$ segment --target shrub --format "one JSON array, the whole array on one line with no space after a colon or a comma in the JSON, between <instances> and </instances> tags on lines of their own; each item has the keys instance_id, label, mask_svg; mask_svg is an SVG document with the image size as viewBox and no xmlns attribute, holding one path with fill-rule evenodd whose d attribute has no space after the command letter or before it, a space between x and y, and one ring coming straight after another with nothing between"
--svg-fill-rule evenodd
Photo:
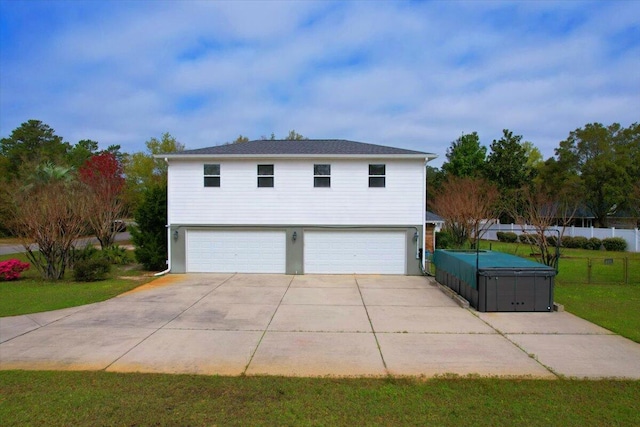
<instances>
[{"instance_id":1,"label":"shrub","mask_svg":"<svg viewBox=\"0 0 640 427\"><path fill-rule=\"evenodd\" d=\"M585 249L587 249L588 245L588 240L586 237L582 236L575 236L574 239L574 243L576 246L576 248Z\"/></svg>"},{"instance_id":2,"label":"shrub","mask_svg":"<svg viewBox=\"0 0 640 427\"><path fill-rule=\"evenodd\" d=\"M547 241L548 245L552 246L556 246L558 241L558 237L555 235L550 235L548 236L547 237Z\"/></svg>"},{"instance_id":3,"label":"shrub","mask_svg":"<svg viewBox=\"0 0 640 427\"><path fill-rule=\"evenodd\" d=\"M89 260L90 259L99 257L100 251L90 244L81 249L73 249L71 257L71 266L73 266L76 262L81 261Z\"/></svg>"},{"instance_id":4,"label":"shrub","mask_svg":"<svg viewBox=\"0 0 640 427\"><path fill-rule=\"evenodd\" d=\"M627 247L627 242L623 238L617 237L610 238L606 238L601 241L607 251L625 251Z\"/></svg>"},{"instance_id":5,"label":"shrub","mask_svg":"<svg viewBox=\"0 0 640 427\"><path fill-rule=\"evenodd\" d=\"M135 218L136 226L131 226L130 229L132 240L135 246L135 258L148 270L160 270L166 268L167 252L167 231L166 227L167 221L167 190L166 185L150 187L145 191L143 200L135 213Z\"/></svg>"},{"instance_id":6,"label":"shrub","mask_svg":"<svg viewBox=\"0 0 640 427\"><path fill-rule=\"evenodd\" d=\"M444 232L436 232L436 249L446 249L452 247L453 243L453 239L451 235L449 233L442 231Z\"/></svg>"},{"instance_id":7,"label":"shrub","mask_svg":"<svg viewBox=\"0 0 640 427\"><path fill-rule=\"evenodd\" d=\"M73 271L74 278L76 281L87 282L95 281L104 279L109 272L111 266L108 260L102 257L91 257L93 258L76 260Z\"/></svg>"},{"instance_id":8,"label":"shrub","mask_svg":"<svg viewBox=\"0 0 640 427\"><path fill-rule=\"evenodd\" d=\"M579 248L578 243L576 242L574 237L568 236L564 236L561 241L561 245L566 248Z\"/></svg>"},{"instance_id":9,"label":"shrub","mask_svg":"<svg viewBox=\"0 0 640 427\"><path fill-rule=\"evenodd\" d=\"M536 235L524 233L519 236L519 242L533 245L537 244L538 239Z\"/></svg>"},{"instance_id":10,"label":"shrub","mask_svg":"<svg viewBox=\"0 0 640 427\"><path fill-rule=\"evenodd\" d=\"M30 268L30 264L21 262L17 259L11 259L0 262L0 281L7 281L19 279L22 272Z\"/></svg>"},{"instance_id":11,"label":"shrub","mask_svg":"<svg viewBox=\"0 0 640 427\"><path fill-rule=\"evenodd\" d=\"M593 237L589 239L588 240L585 249L594 250L599 250L601 245L601 241L599 238Z\"/></svg>"},{"instance_id":12,"label":"shrub","mask_svg":"<svg viewBox=\"0 0 640 427\"><path fill-rule=\"evenodd\" d=\"M105 248L101 251L101 255L106 259L112 264L123 265L128 264L131 260L129 254L125 248L116 245Z\"/></svg>"},{"instance_id":13,"label":"shrub","mask_svg":"<svg viewBox=\"0 0 640 427\"><path fill-rule=\"evenodd\" d=\"M501 242L513 243L517 242L518 238L517 234L512 232L498 232L496 233L497 239Z\"/></svg>"}]
</instances>

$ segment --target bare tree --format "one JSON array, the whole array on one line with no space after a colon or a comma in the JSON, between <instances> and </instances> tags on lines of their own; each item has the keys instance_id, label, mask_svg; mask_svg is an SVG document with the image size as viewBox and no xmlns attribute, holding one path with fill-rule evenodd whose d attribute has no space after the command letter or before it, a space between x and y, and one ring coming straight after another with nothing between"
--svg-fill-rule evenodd
<instances>
[{"instance_id":1,"label":"bare tree","mask_svg":"<svg viewBox=\"0 0 640 427\"><path fill-rule=\"evenodd\" d=\"M85 221L84 204L79 202L82 191L75 181L70 181L59 177L45 182L41 182L17 188L12 199L14 204L13 215L11 223L12 229L21 240L29 260L46 280L57 280L63 278L75 240L82 235L85 227Z\"/></svg>"},{"instance_id":2,"label":"bare tree","mask_svg":"<svg viewBox=\"0 0 640 427\"><path fill-rule=\"evenodd\" d=\"M450 232L456 246L461 247L470 239L476 241L482 237L497 215L497 203L499 196L497 189L494 185L481 178L449 176L436 194L432 209L445 219L445 229Z\"/></svg>"},{"instance_id":3,"label":"bare tree","mask_svg":"<svg viewBox=\"0 0 640 427\"><path fill-rule=\"evenodd\" d=\"M571 223L577 210L577 200L568 188L562 189L555 193L545 192L539 185L538 188L524 188L520 190L519 207L512 206L509 211L521 228L522 232L528 235L527 243L536 248L535 255L539 262L557 269L559 256L559 246L567 225ZM554 223L560 226L559 230L553 227Z\"/></svg>"}]
</instances>

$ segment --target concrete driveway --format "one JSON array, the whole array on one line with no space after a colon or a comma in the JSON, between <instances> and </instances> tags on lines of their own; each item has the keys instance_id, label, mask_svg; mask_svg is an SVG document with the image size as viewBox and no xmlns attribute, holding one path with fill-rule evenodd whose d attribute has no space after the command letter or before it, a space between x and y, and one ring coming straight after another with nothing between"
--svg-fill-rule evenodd
<instances>
[{"instance_id":1,"label":"concrete driveway","mask_svg":"<svg viewBox=\"0 0 640 427\"><path fill-rule=\"evenodd\" d=\"M567 313L480 313L460 307L444 293L431 278L399 276L299 276L231 274L188 274L167 276L106 302L52 312L0 319L0 369L104 370L118 372L150 372L237 375L355 376L416 375L428 377L445 374L555 378L559 376L596 378L605 377L640 378L640 345Z\"/></svg>"}]
</instances>

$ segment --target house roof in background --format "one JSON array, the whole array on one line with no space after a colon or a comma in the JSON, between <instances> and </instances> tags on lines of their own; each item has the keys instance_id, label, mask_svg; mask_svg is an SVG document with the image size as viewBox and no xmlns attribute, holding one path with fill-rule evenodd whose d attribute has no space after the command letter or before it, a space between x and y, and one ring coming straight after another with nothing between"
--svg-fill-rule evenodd
<instances>
[{"instance_id":1,"label":"house roof in background","mask_svg":"<svg viewBox=\"0 0 640 427\"><path fill-rule=\"evenodd\" d=\"M430 223L444 223L445 221L443 218L436 214L430 211L426 211L426 221Z\"/></svg>"},{"instance_id":2,"label":"house roof in background","mask_svg":"<svg viewBox=\"0 0 640 427\"><path fill-rule=\"evenodd\" d=\"M436 158L435 154L418 151L346 140L332 139L311 139L307 140L257 140L216 146L160 155L155 157L164 157L177 158L185 156L201 157L210 156L320 156L406 156L411 157Z\"/></svg>"}]
</instances>

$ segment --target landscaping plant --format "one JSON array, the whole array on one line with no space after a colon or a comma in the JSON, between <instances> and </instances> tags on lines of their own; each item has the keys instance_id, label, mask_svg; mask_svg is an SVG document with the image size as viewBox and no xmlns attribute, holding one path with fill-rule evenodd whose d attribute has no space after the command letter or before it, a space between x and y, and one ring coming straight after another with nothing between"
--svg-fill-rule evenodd
<instances>
[{"instance_id":1,"label":"landscaping plant","mask_svg":"<svg viewBox=\"0 0 640 427\"><path fill-rule=\"evenodd\" d=\"M607 251L625 251L627 247L627 242L623 238L617 237L610 238L606 238L602 240L602 244Z\"/></svg>"},{"instance_id":2,"label":"landscaping plant","mask_svg":"<svg viewBox=\"0 0 640 427\"><path fill-rule=\"evenodd\" d=\"M83 203L85 203L87 212L86 218L90 230L100 243L102 249L108 248L114 244L115 236L119 230L113 226L116 220L122 217L125 211L124 201L121 196L123 192L125 183L122 167L115 154L110 152L105 152L89 157L78 171L78 179L85 187Z\"/></svg>"},{"instance_id":3,"label":"landscaping plant","mask_svg":"<svg viewBox=\"0 0 640 427\"><path fill-rule=\"evenodd\" d=\"M5 281L16 280L20 278L20 273L30 268L30 263L24 263L16 259L10 259L5 261L0 261L0 281Z\"/></svg>"},{"instance_id":4,"label":"landscaping plant","mask_svg":"<svg viewBox=\"0 0 640 427\"><path fill-rule=\"evenodd\" d=\"M85 230L85 217L84 204L77 201L81 199L83 190L74 178L71 169L47 163L37 167L30 177L23 183L17 183L12 187L14 204L12 211L11 226L22 243L30 262L45 280L58 280L63 279L75 241L82 236Z\"/></svg>"},{"instance_id":5,"label":"landscaping plant","mask_svg":"<svg viewBox=\"0 0 640 427\"><path fill-rule=\"evenodd\" d=\"M135 214L135 219L136 225L131 227L130 231L135 248L135 258L148 270L161 270L165 268L167 257L167 231L166 227L167 219L167 190L166 185L159 185L150 188L145 191L143 200Z\"/></svg>"}]
</instances>

